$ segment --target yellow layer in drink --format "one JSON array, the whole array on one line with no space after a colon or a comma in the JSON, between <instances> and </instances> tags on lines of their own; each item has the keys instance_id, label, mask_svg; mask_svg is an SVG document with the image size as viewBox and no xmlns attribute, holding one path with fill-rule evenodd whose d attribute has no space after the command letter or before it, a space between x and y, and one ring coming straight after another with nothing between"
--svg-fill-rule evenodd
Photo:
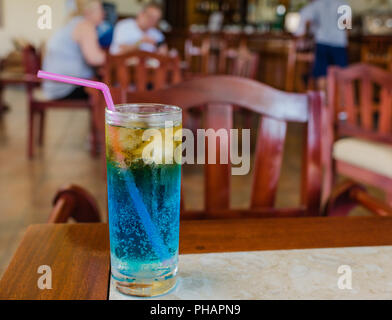
<instances>
[{"instance_id":1,"label":"yellow layer in drink","mask_svg":"<svg viewBox=\"0 0 392 320\"><path fill-rule=\"evenodd\" d=\"M114 162L120 167L125 168L130 166L133 162L142 160L146 163L166 164L171 163L179 163L181 160L182 126L180 125L174 127L158 128L144 128L143 126L131 128L116 126L106 124L106 153L108 161Z\"/></svg>"}]
</instances>

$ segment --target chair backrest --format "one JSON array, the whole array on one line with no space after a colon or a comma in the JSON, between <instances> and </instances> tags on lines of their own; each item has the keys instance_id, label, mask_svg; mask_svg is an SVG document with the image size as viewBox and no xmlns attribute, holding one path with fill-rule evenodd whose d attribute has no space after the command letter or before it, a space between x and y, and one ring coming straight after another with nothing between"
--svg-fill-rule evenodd
<instances>
[{"instance_id":1,"label":"chair backrest","mask_svg":"<svg viewBox=\"0 0 392 320\"><path fill-rule=\"evenodd\" d=\"M296 38L289 41L286 71L286 83L285 87L286 91L296 91L295 84L299 82L296 81L296 72L298 63L307 63L309 74L315 59L315 46L314 39L310 37L305 36L305 37Z\"/></svg>"},{"instance_id":2,"label":"chair backrest","mask_svg":"<svg viewBox=\"0 0 392 320\"><path fill-rule=\"evenodd\" d=\"M28 45L23 48L22 57L22 61L23 65L24 73L28 75L36 76L37 72L41 69L41 54L35 47L31 45ZM39 82L35 83L32 83L28 84L29 89L30 87L39 86Z\"/></svg>"},{"instance_id":3,"label":"chair backrest","mask_svg":"<svg viewBox=\"0 0 392 320\"><path fill-rule=\"evenodd\" d=\"M176 56L165 55L136 50L132 52L117 56L107 55L107 60L104 67L104 82L111 86L118 86L123 90L128 91L132 85L136 91L145 91L149 89L160 89L166 86L175 84L181 81L180 58Z\"/></svg>"},{"instance_id":4,"label":"chair backrest","mask_svg":"<svg viewBox=\"0 0 392 320\"><path fill-rule=\"evenodd\" d=\"M219 72L222 74L232 75L242 77L253 79L256 78L259 66L259 58L258 54L250 51L244 46L242 46L236 49L226 49L223 43L221 49L219 63Z\"/></svg>"},{"instance_id":5,"label":"chair backrest","mask_svg":"<svg viewBox=\"0 0 392 320\"><path fill-rule=\"evenodd\" d=\"M112 87L112 93L115 103L123 103L127 101L134 103L159 103L182 106L183 110L183 125L187 124L188 111L194 107L203 106L205 128L217 130L222 128L231 130L233 123L233 105L244 108L259 114L260 120L255 158L254 175L250 209L245 211L230 210L229 206L230 198L230 180L231 168L230 164L207 164L204 169L205 177L205 216L198 212L184 211L184 217L203 218L219 218L236 217L248 215L255 217L266 216L292 216L317 215L320 211L321 167L320 145L321 117L321 93L295 94L282 92L252 80L230 76L209 76L183 82L171 88L143 93L135 93L129 92L125 101L119 89ZM274 209L275 200L282 161L288 122L303 123L306 127L304 140L302 177L301 186L301 202L299 207L294 209ZM229 150L230 140L217 142L216 154L220 154L220 149Z\"/></svg>"},{"instance_id":6,"label":"chair backrest","mask_svg":"<svg viewBox=\"0 0 392 320\"><path fill-rule=\"evenodd\" d=\"M210 63L211 40L209 36L204 34L192 34L189 38L185 40L185 45L184 52L185 60L187 64L189 71L196 74L201 74L206 75L210 73L209 67Z\"/></svg>"},{"instance_id":7,"label":"chair backrest","mask_svg":"<svg viewBox=\"0 0 392 320\"><path fill-rule=\"evenodd\" d=\"M336 67L329 68L328 77L328 102L331 122L333 118L335 139L344 136L355 136L376 141L392 143L392 73L371 65L363 64L356 64L344 69Z\"/></svg>"},{"instance_id":8,"label":"chair backrest","mask_svg":"<svg viewBox=\"0 0 392 320\"><path fill-rule=\"evenodd\" d=\"M240 32L232 31L223 31L221 35L221 43L223 43L226 49L233 48L247 47L247 37L244 33Z\"/></svg>"}]
</instances>

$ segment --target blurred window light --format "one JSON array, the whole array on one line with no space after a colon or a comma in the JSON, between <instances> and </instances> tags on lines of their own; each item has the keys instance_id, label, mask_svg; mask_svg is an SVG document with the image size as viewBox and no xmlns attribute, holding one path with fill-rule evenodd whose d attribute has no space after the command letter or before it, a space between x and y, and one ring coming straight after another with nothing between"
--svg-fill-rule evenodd
<instances>
[{"instance_id":1,"label":"blurred window light","mask_svg":"<svg viewBox=\"0 0 392 320\"><path fill-rule=\"evenodd\" d=\"M300 24L300 21L301 17L299 13L295 12L291 12L287 14L285 20L285 30L291 33L295 33L298 29Z\"/></svg>"},{"instance_id":2,"label":"blurred window light","mask_svg":"<svg viewBox=\"0 0 392 320\"><path fill-rule=\"evenodd\" d=\"M286 7L283 5L278 5L276 10L277 14L281 16L285 14L286 12Z\"/></svg>"},{"instance_id":3,"label":"blurred window light","mask_svg":"<svg viewBox=\"0 0 392 320\"><path fill-rule=\"evenodd\" d=\"M218 11L216 11L212 13L209 18L208 27L209 31L213 32L217 32L221 30L223 25L224 17L223 13Z\"/></svg>"},{"instance_id":4,"label":"blurred window light","mask_svg":"<svg viewBox=\"0 0 392 320\"><path fill-rule=\"evenodd\" d=\"M363 33L366 35L391 35L392 33L392 18L390 13L378 13L380 14L375 14L363 17Z\"/></svg>"}]
</instances>

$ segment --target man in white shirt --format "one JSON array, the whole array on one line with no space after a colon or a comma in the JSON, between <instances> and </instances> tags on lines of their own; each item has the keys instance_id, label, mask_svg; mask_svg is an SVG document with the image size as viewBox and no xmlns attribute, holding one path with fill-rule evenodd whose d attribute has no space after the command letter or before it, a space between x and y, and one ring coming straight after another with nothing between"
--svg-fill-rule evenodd
<instances>
[{"instance_id":1,"label":"man in white shirt","mask_svg":"<svg viewBox=\"0 0 392 320\"><path fill-rule=\"evenodd\" d=\"M347 31L339 29L338 24L339 15L338 8L344 5L349 5L343 0L314 0L300 11L301 21L298 29L296 33L297 36L303 36L306 32L306 27L309 23L314 31L316 44L315 63L313 72L313 76L318 79L319 89L325 89L325 78L327 74L327 70L330 65L336 65L345 68L348 64L347 48L348 42Z\"/></svg>"},{"instance_id":2,"label":"man in white shirt","mask_svg":"<svg viewBox=\"0 0 392 320\"><path fill-rule=\"evenodd\" d=\"M165 38L163 34L156 28L162 17L162 8L157 4L151 3L146 5L138 15L136 19L126 19L119 22L117 24L114 31L113 40L110 49L110 53L114 55L122 54L134 50L139 49L145 51L153 52L157 50L158 46L164 42Z\"/></svg>"}]
</instances>

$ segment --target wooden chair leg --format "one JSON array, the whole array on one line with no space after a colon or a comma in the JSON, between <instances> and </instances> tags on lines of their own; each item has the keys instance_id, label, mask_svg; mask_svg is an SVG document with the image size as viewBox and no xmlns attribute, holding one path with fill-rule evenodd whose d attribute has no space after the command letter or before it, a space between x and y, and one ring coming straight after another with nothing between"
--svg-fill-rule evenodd
<instances>
[{"instance_id":1,"label":"wooden chair leg","mask_svg":"<svg viewBox=\"0 0 392 320\"><path fill-rule=\"evenodd\" d=\"M90 135L89 139L90 145L90 152L92 157L98 157L100 150L103 146L99 144L101 143L99 133L100 135L99 129L99 123L102 119L99 112L96 108L96 106L100 107L99 103L100 103L99 97L96 96L95 90L91 91L87 90L90 97L89 100L90 104L90 108L88 109L89 113L90 123Z\"/></svg>"},{"instance_id":2,"label":"wooden chair leg","mask_svg":"<svg viewBox=\"0 0 392 320\"><path fill-rule=\"evenodd\" d=\"M105 181L106 181L107 175L107 161L106 157L105 146L103 146L103 149L101 153L100 154L100 158L102 170L102 176Z\"/></svg>"},{"instance_id":3,"label":"wooden chair leg","mask_svg":"<svg viewBox=\"0 0 392 320\"><path fill-rule=\"evenodd\" d=\"M3 86L4 85L0 84L0 117L7 109L8 108L4 102L3 97Z\"/></svg>"},{"instance_id":4,"label":"wooden chair leg","mask_svg":"<svg viewBox=\"0 0 392 320\"><path fill-rule=\"evenodd\" d=\"M38 139L39 146L43 146L44 138L45 119L46 114L44 110L43 110L39 112L39 141Z\"/></svg>"},{"instance_id":5,"label":"wooden chair leg","mask_svg":"<svg viewBox=\"0 0 392 320\"><path fill-rule=\"evenodd\" d=\"M91 156L93 157L97 157L99 153L99 141L97 135L98 134L97 131L95 124L93 120L91 120L90 140L90 144Z\"/></svg>"},{"instance_id":6,"label":"wooden chair leg","mask_svg":"<svg viewBox=\"0 0 392 320\"><path fill-rule=\"evenodd\" d=\"M380 216L392 216L392 207L367 193L365 187L349 180L347 180L337 185L334 189L328 202L325 208L324 214L328 216L347 216L351 210L359 205L367 209L374 214Z\"/></svg>"},{"instance_id":7,"label":"wooden chair leg","mask_svg":"<svg viewBox=\"0 0 392 320\"><path fill-rule=\"evenodd\" d=\"M332 192L333 187L336 181L336 162L333 158L333 147L334 143L333 132L333 128L331 125L330 115L329 111L326 107L322 107L322 133L323 139L321 147L322 149L322 161L324 169L322 200L323 206L327 202Z\"/></svg>"},{"instance_id":8,"label":"wooden chair leg","mask_svg":"<svg viewBox=\"0 0 392 320\"><path fill-rule=\"evenodd\" d=\"M326 204L332 193L334 185L335 185L337 180L336 169L335 171L336 166L336 162L332 159L327 159L325 163L324 164L324 172L322 198L322 205Z\"/></svg>"},{"instance_id":9,"label":"wooden chair leg","mask_svg":"<svg viewBox=\"0 0 392 320\"><path fill-rule=\"evenodd\" d=\"M28 123L29 121L28 126L28 158L31 159L33 158L34 154L34 116L35 114L33 110L31 109L29 110Z\"/></svg>"}]
</instances>

